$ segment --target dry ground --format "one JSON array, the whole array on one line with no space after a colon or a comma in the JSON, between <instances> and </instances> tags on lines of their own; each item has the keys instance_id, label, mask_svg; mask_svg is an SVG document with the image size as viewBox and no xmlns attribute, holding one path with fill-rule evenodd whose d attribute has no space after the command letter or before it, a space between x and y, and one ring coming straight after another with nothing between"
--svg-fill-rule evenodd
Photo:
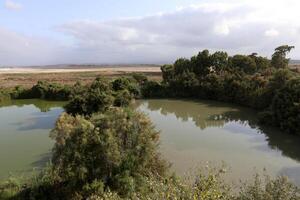
<instances>
[{"instance_id":1,"label":"dry ground","mask_svg":"<svg viewBox=\"0 0 300 200\"><path fill-rule=\"evenodd\" d=\"M22 68L6 70L0 71L0 87L4 87L6 88L13 87L19 85L25 87L30 87L40 80L58 83L69 84L73 84L78 81L80 81L83 83L89 83L99 76L109 78L115 78L121 76L125 76L135 72L145 74L150 80L161 80L161 75L160 68L157 66L136 66L132 67L116 67L94 68L73 68L60 69L54 68L50 69L30 68Z\"/></svg>"}]
</instances>

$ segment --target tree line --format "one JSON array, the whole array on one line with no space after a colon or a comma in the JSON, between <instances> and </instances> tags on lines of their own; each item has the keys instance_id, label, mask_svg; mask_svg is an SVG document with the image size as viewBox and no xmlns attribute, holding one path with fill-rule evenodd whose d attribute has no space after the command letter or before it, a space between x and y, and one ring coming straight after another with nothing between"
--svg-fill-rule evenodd
<instances>
[{"instance_id":1,"label":"tree line","mask_svg":"<svg viewBox=\"0 0 300 200\"><path fill-rule=\"evenodd\" d=\"M250 55L238 55L230 56L225 52L217 51L211 55L207 49L189 59L180 58L171 65L165 65L161 67L163 80L161 83L155 82L149 82L143 86L142 92L145 97L152 97L194 98L214 100L229 102L254 108L260 111L259 117L261 123L280 127L285 132L296 134L300 134L300 74L290 71L288 67L289 59L285 56L295 47L284 45L276 48L271 60L254 53Z\"/></svg>"}]
</instances>

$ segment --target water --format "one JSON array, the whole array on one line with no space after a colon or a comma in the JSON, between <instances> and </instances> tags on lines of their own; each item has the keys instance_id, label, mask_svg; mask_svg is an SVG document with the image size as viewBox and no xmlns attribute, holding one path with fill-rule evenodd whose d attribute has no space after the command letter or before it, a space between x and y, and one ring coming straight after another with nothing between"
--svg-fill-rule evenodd
<instances>
[{"instance_id":1,"label":"water","mask_svg":"<svg viewBox=\"0 0 300 200\"><path fill-rule=\"evenodd\" d=\"M226 178L232 182L251 177L255 171L260 172L265 168L270 175L287 175L296 183L300 185L300 137L280 133L275 129L258 126L256 113L252 110L221 103L209 101L157 100L139 100L135 105L138 109L148 114L157 129L161 131L161 143L160 150L165 158L173 164L172 168L180 175L198 165L205 165L208 160L213 165L220 165L223 160L230 169ZM4 102L0 108L0 179L7 178L10 172L14 174L28 174L34 168L40 169L50 160L53 142L49 137L49 132L54 126L55 121L63 110L63 102L56 102L37 100L18 100L16 101Z\"/></svg>"},{"instance_id":2,"label":"water","mask_svg":"<svg viewBox=\"0 0 300 200\"><path fill-rule=\"evenodd\" d=\"M291 135L284 134L273 128L258 126L257 119L257 114L252 110L221 103L209 101L163 100L144 100L136 102L138 109L148 114L157 129L161 131L161 149L163 156L173 164L172 168L178 173L182 174L200 165L206 165L208 161L211 166L221 166L223 160L229 169L226 179L235 182L242 180L251 178L254 173L263 173L265 168L271 176L282 175L290 176L288 177L300 186L300 137Z\"/></svg>"},{"instance_id":3,"label":"water","mask_svg":"<svg viewBox=\"0 0 300 200\"><path fill-rule=\"evenodd\" d=\"M61 106L65 103L59 102L53 102L38 100L17 100L15 101L3 102L0 109L0 179L4 179L8 177L11 172L14 175L22 175L26 176L35 169L37 170L44 166L49 160L51 156L51 150L53 146L53 142L49 137L49 132L54 126L56 120L63 110Z\"/></svg>"}]
</instances>

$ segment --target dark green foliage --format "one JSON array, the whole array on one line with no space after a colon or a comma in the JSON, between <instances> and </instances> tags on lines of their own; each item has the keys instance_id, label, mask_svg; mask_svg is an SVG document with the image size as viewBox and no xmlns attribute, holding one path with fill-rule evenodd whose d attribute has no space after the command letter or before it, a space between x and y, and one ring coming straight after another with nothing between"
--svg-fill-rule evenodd
<instances>
[{"instance_id":1,"label":"dark green foliage","mask_svg":"<svg viewBox=\"0 0 300 200\"><path fill-rule=\"evenodd\" d=\"M140 95L140 91L138 83L135 79L123 77L122 77L115 79L112 83L112 89L115 91L127 90L130 94L136 97L139 97Z\"/></svg>"},{"instance_id":2,"label":"dark green foliage","mask_svg":"<svg viewBox=\"0 0 300 200\"><path fill-rule=\"evenodd\" d=\"M147 81L141 86L142 96L148 98L159 97L163 97L167 96L165 88L162 85L155 81Z\"/></svg>"},{"instance_id":3,"label":"dark green foliage","mask_svg":"<svg viewBox=\"0 0 300 200\"><path fill-rule=\"evenodd\" d=\"M236 70L242 71L246 73L250 73L250 74L255 72L256 70L256 64L255 59L254 59L249 56L240 55L236 55L234 56L229 58L230 67L234 68L232 69L238 69Z\"/></svg>"},{"instance_id":4,"label":"dark green foliage","mask_svg":"<svg viewBox=\"0 0 300 200\"><path fill-rule=\"evenodd\" d=\"M174 76L174 66L172 65L164 65L161 67L162 75L164 83L168 83L166 84L170 83L170 80L171 82Z\"/></svg>"},{"instance_id":5,"label":"dark green foliage","mask_svg":"<svg viewBox=\"0 0 300 200\"><path fill-rule=\"evenodd\" d=\"M77 114L84 115L90 115L95 112L102 112L106 110L112 106L128 106L133 98L138 98L140 95L140 87L137 81L131 78L122 77L110 82L99 78L94 81L91 85L84 86L77 82L73 87L72 92L69 103L65 107L67 113L75 115Z\"/></svg>"},{"instance_id":6,"label":"dark green foliage","mask_svg":"<svg viewBox=\"0 0 300 200\"><path fill-rule=\"evenodd\" d=\"M279 69L280 68L286 68L288 67L289 59L286 58L287 54L295 47L293 46L283 45L276 48L274 54L273 53L271 62L272 66Z\"/></svg>"},{"instance_id":7,"label":"dark green foliage","mask_svg":"<svg viewBox=\"0 0 300 200\"><path fill-rule=\"evenodd\" d=\"M272 103L271 108L274 114L275 123L278 123L283 130L290 133L299 134L300 136L300 77L298 77L290 80L282 87L275 96Z\"/></svg>"},{"instance_id":8,"label":"dark green foliage","mask_svg":"<svg viewBox=\"0 0 300 200\"><path fill-rule=\"evenodd\" d=\"M12 98L17 99L30 99L35 98L51 100L68 100L71 93L71 88L68 86L55 83L49 83L45 81L39 81L38 83L31 88L30 89L26 89L19 86L15 87L13 91L11 93Z\"/></svg>"},{"instance_id":9,"label":"dark green foliage","mask_svg":"<svg viewBox=\"0 0 300 200\"><path fill-rule=\"evenodd\" d=\"M78 84L74 86L79 90L74 90L72 96L71 94L71 99L67 105L65 107L66 112L67 112L74 115L78 114L83 115L90 115L95 112L104 111L108 108L113 104L113 100L112 91L110 87L110 85L107 81L99 79L97 79L89 86L83 87Z\"/></svg>"},{"instance_id":10,"label":"dark green foliage","mask_svg":"<svg viewBox=\"0 0 300 200\"><path fill-rule=\"evenodd\" d=\"M211 63L215 70L217 71L221 71L226 69L228 65L228 54L225 52L218 51L216 52L215 53L211 55Z\"/></svg>"},{"instance_id":11,"label":"dark green foliage","mask_svg":"<svg viewBox=\"0 0 300 200\"><path fill-rule=\"evenodd\" d=\"M226 52L216 52L210 55L208 50L205 50L190 59L179 58L173 65L165 65L161 67L163 80L162 83L150 82L146 83L142 88L142 93L144 97L181 97L217 100L234 103L254 108L263 112L260 115L261 122L266 124L280 126L282 130L292 133L299 133L299 117L300 113L299 104L298 87L294 79L299 79L299 75L281 67L274 66L274 58L279 56L282 62L287 62L286 55L293 47L287 46L282 46L277 48L273 56L272 65L267 58L259 56L255 53L248 55L235 55L229 58Z\"/></svg>"},{"instance_id":12,"label":"dark green foliage","mask_svg":"<svg viewBox=\"0 0 300 200\"><path fill-rule=\"evenodd\" d=\"M191 68L192 69L188 71L194 72L197 76L204 76L209 73L211 67L213 62L208 50L203 50L203 51L198 53L198 55L191 58L190 62L190 66L187 66Z\"/></svg>"}]
</instances>

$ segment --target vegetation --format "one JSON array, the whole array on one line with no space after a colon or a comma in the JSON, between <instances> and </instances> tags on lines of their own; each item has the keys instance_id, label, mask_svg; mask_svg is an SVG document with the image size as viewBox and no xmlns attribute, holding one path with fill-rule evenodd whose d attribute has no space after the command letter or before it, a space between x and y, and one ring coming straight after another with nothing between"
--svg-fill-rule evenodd
<instances>
[{"instance_id":1,"label":"vegetation","mask_svg":"<svg viewBox=\"0 0 300 200\"><path fill-rule=\"evenodd\" d=\"M90 115L95 112L106 111L110 107L114 105L117 106L128 106L131 100L135 97L139 97L140 95L139 87L138 82L133 79L122 77L111 82L98 78L89 86L84 86L78 83L75 85L71 94L71 99L65 108L67 113L75 115L77 114L86 115Z\"/></svg>"},{"instance_id":2,"label":"vegetation","mask_svg":"<svg viewBox=\"0 0 300 200\"><path fill-rule=\"evenodd\" d=\"M62 85L54 83L50 83L43 81L39 81L38 83L31 88L27 89L24 88L17 85L11 93L12 98L15 99L31 99L35 98L51 100L68 100L70 95L71 89L70 87L66 85Z\"/></svg>"},{"instance_id":3,"label":"vegetation","mask_svg":"<svg viewBox=\"0 0 300 200\"><path fill-rule=\"evenodd\" d=\"M100 199L173 199L246 200L250 199L265 200L293 200L300 199L299 189L282 176L272 180L268 177L262 180L259 176L255 176L254 182L245 182L238 191L224 183L222 177L224 170L215 170L201 171L186 180L171 174L167 162L158 154L159 134L154 128L148 117L127 107L133 98L146 97L182 97L208 99L232 102L261 110L261 122L276 125L290 133L300 134L299 116L300 108L300 77L286 69L286 54L293 48L288 46L277 47L271 61L256 54L228 56L227 52L216 52L211 55L207 49L189 59L180 58L172 65L162 66L163 82L148 81L144 76L136 74L131 78L121 77L110 82L99 78L89 85L82 85L78 83L71 87L43 82L39 82L30 89L17 87L10 91L2 92L0 97L10 96L14 98L36 98L60 100L68 100L65 113L61 115L51 133L51 137L55 140L51 164L38 176L22 182L17 179L10 179L0 186L0 199L23 199L27 200L44 199L73 199L77 200L86 199L94 200Z\"/></svg>"},{"instance_id":4,"label":"vegetation","mask_svg":"<svg viewBox=\"0 0 300 200\"><path fill-rule=\"evenodd\" d=\"M161 83L150 81L142 85L142 94L146 97L155 97L194 98L207 99L230 102L254 108L261 111L260 116L262 123L270 124L278 126L284 131L295 134L300 134L299 122L300 112L299 106L300 102L300 98L299 74L291 72L287 67L288 60L285 55L294 47L284 45L276 49L271 61L254 53L250 55L240 55L228 56L226 52L216 52L211 55L207 49L189 59L181 58L175 61L174 65L165 65L161 67L163 80Z\"/></svg>"}]
</instances>

